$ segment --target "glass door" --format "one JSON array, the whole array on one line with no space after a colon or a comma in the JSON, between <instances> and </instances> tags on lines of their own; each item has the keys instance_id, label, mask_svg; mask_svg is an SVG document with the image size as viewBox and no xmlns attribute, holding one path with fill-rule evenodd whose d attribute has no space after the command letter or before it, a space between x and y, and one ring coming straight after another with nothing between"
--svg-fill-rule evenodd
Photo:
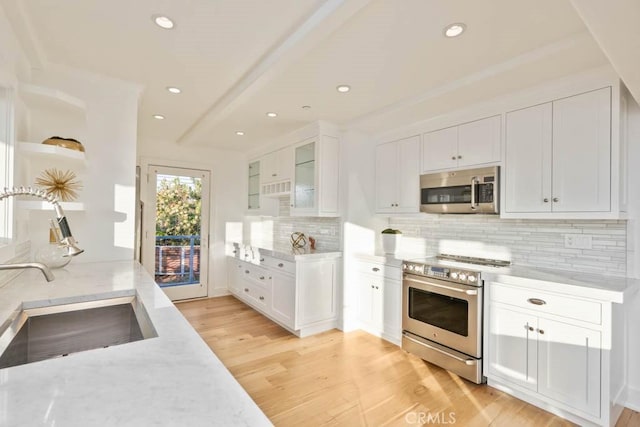
<instances>
[{"instance_id":1,"label":"glass door","mask_svg":"<svg viewBox=\"0 0 640 427\"><path fill-rule=\"evenodd\" d=\"M145 248L143 248L145 265L149 271L153 265L153 274L156 282L172 300L187 299L207 296L207 275L209 231L208 223L209 215L209 171L196 170L150 165L148 173L148 198L151 202L151 208L147 210L152 217L145 222L151 226L145 229Z\"/></svg>"},{"instance_id":2,"label":"glass door","mask_svg":"<svg viewBox=\"0 0 640 427\"><path fill-rule=\"evenodd\" d=\"M295 181L293 207L297 209L313 209L315 205L315 141L295 148L295 162L294 167Z\"/></svg>"},{"instance_id":3,"label":"glass door","mask_svg":"<svg viewBox=\"0 0 640 427\"><path fill-rule=\"evenodd\" d=\"M248 169L248 209L251 210L260 208L260 161L255 161L250 163Z\"/></svg>"}]
</instances>

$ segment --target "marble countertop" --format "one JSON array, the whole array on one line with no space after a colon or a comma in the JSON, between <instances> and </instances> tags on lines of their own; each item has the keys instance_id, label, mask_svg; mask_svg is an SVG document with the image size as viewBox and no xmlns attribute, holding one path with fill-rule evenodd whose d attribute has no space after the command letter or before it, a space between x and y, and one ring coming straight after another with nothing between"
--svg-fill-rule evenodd
<instances>
[{"instance_id":1,"label":"marble countertop","mask_svg":"<svg viewBox=\"0 0 640 427\"><path fill-rule=\"evenodd\" d=\"M237 248L238 252L235 254L229 254L237 258L244 259L243 254L248 251L252 252L252 258L259 258L255 252L257 251L260 254L288 261L302 261L311 259L326 258L338 258L342 256L342 252L338 251L318 250L311 250L307 247L298 249L289 248L283 249L278 248L272 249L266 249L258 246L240 243L234 243L233 245Z\"/></svg>"},{"instance_id":2,"label":"marble countertop","mask_svg":"<svg viewBox=\"0 0 640 427\"><path fill-rule=\"evenodd\" d=\"M63 270L53 270L57 280L48 283L38 270L28 270L0 289L0 324L24 306L53 305L121 296L136 295L142 301L157 332L157 337L131 343L77 353L65 357L0 369L0 426L44 425L49 426L231 426L269 426L270 422L235 379L141 266L133 261L96 263L72 263Z\"/></svg>"},{"instance_id":3,"label":"marble countertop","mask_svg":"<svg viewBox=\"0 0 640 427\"><path fill-rule=\"evenodd\" d=\"M506 268L483 272L483 278L487 281L497 281L502 283L533 288L543 291L547 291L617 303L622 303L629 297L637 292L640 287L640 280L631 278L549 269L518 266L513 266Z\"/></svg>"},{"instance_id":4,"label":"marble countertop","mask_svg":"<svg viewBox=\"0 0 640 427\"><path fill-rule=\"evenodd\" d=\"M513 266L500 268L477 266L477 270L481 270L485 281L498 281L516 286L525 286L543 291L547 291L617 303L622 303L640 289L640 283L639 279L579 272L523 266L511 265ZM394 255L382 254L368 254L360 253L355 256L363 260L381 263L392 266L401 267L402 260L419 259L413 254L407 253Z\"/></svg>"}]
</instances>

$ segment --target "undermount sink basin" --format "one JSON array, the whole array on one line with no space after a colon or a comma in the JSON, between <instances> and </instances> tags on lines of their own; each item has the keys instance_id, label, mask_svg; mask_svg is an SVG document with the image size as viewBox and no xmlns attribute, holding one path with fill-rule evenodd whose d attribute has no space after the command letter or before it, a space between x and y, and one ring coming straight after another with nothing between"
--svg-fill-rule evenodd
<instances>
[{"instance_id":1,"label":"undermount sink basin","mask_svg":"<svg viewBox=\"0 0 640 427\"><path fill-rule=\"evenodd\" d=\"M0 369L64 356L78 352L133 342L158 336L141 302L134 296L130 296L21 310L0 336Z\"/></svg>"}]
</instances>

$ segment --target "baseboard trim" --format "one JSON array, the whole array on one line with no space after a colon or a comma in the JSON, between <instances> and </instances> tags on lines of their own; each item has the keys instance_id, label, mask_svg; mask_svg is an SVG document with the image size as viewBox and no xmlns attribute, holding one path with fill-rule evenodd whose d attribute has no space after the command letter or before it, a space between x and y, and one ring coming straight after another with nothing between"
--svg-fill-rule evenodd
<instances>
[{"instance_id":1,"label":"baseboard trim","mask_svg":"<svg viewBox=\"0 0 640 427\"><path fill-rule=\"evenodd\" d=\"M640 412L640 388L628 386L627 397L625 404L627 408Z\"/></svg>"}]
</instances>

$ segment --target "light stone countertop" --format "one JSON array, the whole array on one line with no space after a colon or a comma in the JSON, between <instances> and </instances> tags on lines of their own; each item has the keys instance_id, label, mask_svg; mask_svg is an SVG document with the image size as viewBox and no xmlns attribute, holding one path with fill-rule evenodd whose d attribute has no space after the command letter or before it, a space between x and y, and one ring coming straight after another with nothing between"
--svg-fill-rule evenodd
<instances>
[{"instance_id":1,"label":"light stone countertop","mask_svg":"<svg viewBox=\"0 0 640 427\"><path fill-rule=\"evenodd\" d=\"M72 263L62 270L53 270L57 279L49 284L38 270L28 270L0 289L0 325L21 307L23 302L27 306L53 305L121 296L137 295L144 305L158 337L126 344L72 354L68 356L4 369L0 369L0 426L191 426L270 426L270 422L235 379L141 266L133 261L96 263Z\"/></svg>"},{"instance_id":2,"label":"light stone countertop","mask_svg":"<svg viewBox=\"0 0 640 427\"><path fill-rule=\"evenodd\" d=\"M229 255L240 259L244 259L243 253L250 252L253 259L259 258L255 252L264 255L269 256L287 261L301 261L313 259L323 259L338 258L342 256L342 252L338 251L318 250L310 250L308 247L297 249L290 248L282 249L277 248L273 249L267 249L242 243L233 243L234 246L239 253Z\"/></svg>"},{"instance_id":3,"label":"light stone countertop","mask_svg":"<svg viewBox=\"0 0 640 427\"><path fill-rule=\"evenodd\" d=\"M511 265L513 266L500 268L480 266L475 266L482 274L485 281L495 281L516 286L524 286L542 291L546 291L616 303L622 303L634 294L640 289L640 279L604 275L534 267ZM401 268L402 260L421 259L412 254L401 254L391 255L358 253L356 257L362 260L380 263Z\"/></svg>"}]
</instances>

